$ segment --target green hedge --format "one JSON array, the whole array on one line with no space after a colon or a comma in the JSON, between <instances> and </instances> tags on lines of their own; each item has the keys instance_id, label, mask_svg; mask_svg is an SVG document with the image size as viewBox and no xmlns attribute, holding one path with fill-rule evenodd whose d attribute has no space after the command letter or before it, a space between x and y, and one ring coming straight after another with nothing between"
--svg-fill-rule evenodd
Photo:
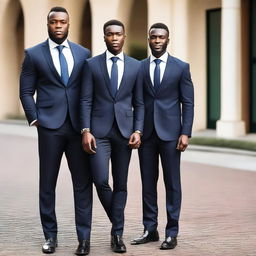
<instances>
[{"instance_id":1,"label":"green hedge","mask_svg":"<svg viewBox=\"0 0 256 256\"><path fill-rule=\"evenodd\" d=\"M222 139L218 138L200 137L194 137L190 139L190 144L196 145L200 145L217 147L221 147L230 148L239 149L243 150L256 151L256 142L246 141L242 140L238 140Z\"/></svg>"}]
</instances>

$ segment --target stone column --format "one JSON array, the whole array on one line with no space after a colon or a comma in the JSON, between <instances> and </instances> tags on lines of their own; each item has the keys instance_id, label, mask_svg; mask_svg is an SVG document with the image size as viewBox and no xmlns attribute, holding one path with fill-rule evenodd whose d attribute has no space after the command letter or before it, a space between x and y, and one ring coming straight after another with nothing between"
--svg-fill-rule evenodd
<instances>
[{"instance_id":1,"label":"stone column","mask_svg":"<svg viewBox=\"0 0 256 256\"><path fill-rule=\"evenodd\" d=\"M221 117L219 121L217 121L217 137L223 137L236 138L234 137L245 135L245 123L241 119L241 104L242 100L241 91L241 20L241 4L240 0L222 0L222 4L221 47Z\"/></svg>"}]
</instances>

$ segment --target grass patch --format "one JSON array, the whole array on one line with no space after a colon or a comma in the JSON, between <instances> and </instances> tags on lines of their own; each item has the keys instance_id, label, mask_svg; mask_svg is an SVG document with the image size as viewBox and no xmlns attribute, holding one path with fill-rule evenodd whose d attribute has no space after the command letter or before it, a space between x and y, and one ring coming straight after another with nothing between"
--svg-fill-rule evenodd
<instances>
[{"instance_id":1,"label":"grass patch","mask_svg":"<svg viewBox=\"0 0 256 256\"><path fill-rule=\"evenodd\" d=\"M256 151L256 142L246 141L239 140L223 139L218 138L200 137L194 137L190 139L190 144L197 145L211 146L216 147L220 147L238 149L252 151Z\"/></svg>"}]
</instances>

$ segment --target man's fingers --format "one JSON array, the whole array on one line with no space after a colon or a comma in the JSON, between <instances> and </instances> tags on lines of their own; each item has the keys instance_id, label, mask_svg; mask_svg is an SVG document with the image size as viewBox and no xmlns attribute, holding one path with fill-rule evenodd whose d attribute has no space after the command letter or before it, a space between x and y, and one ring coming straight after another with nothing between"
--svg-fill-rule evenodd
<instances>
[{"instance_id":1,"label":"man's fingers","mask_svg":"<svg viewBox=\"0 0 256 256\"><path fill-rule=\"evenodd\" d=\"M182 145L180 145L181 141L179 137L178 142L176 148L178 150L180 150L180 146Z\"/></svg>"},{"instance_id":2,"label":"man's fingers","mask_svg":"<svg viewBox=\"0 0 256 256\"><path fill-rule=\"evenodd\" d=\"M178 145L177 149L183 152L185 151L188 145L187 144L183 144L182 142Z\"/></svg>"},{"instance_id":3,"label":"man's fingers","mask_svg":"<svg viewBox=\"0 0 256 256\"><path fill-rule=\"evenodd\" d=\"M132 134L129 141L129 145L135 145L136 143L136 139Z\"/></svg>"},{"instance_id":4,"label":"man's fingers","mask_svg":"<svg viewBox=\"0 0 256 256\"><path fill-rule=\"evenodd\" d=\"M93 148L96 149L97 147L96 143L96 139L94 138L93 137L92 142Z\"/></svg>"},{"instance_id":5,"label":"man's fingers","mask_svg":"<svg viewBox=\"0 0 256 256\"><path fill-rule=\"evenodd\" d=\"M90 154L94 154L97 152L93 149L96 147L93 147L93 142L92 140L89 144L88 142L88 153Z\"/></svg>"}]
</instances>

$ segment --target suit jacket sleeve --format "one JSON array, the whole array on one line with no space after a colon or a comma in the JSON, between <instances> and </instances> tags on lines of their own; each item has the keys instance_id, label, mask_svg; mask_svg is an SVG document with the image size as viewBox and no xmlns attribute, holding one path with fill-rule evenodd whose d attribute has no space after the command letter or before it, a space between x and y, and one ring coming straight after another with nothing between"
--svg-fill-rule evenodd
<instances>
[{"instance_id":1,"label":"suit jacket sleeve","mask_svg":"<svg viewBox=\"0 0 256 256\"><path fill-rule=\"evenodd\" d=\"M137 76L136 83L133 90L133 99L134 117L134 131L138 130L142 132L143 134L144 118L144 109L143 90L143 79L142 64L141 66Z\"/></svg>"},{"instance_id":2,"label":"suit jacket sleeve","mask_svg":"<svg viewBox=\"0 0 256 256\"><path fill-rule=\"evenodd\" d=\"M29 124L33 121L37 119L37 111L34 99L33 97L36 89L37 77L37 73L35 69L35 67L28 52L26 50L25 52L25 57L23 62L22 67L20 78L20 99L22 103L25 114L29 123Z\"/></svg>"},{"instance_id":3,"label":"suit jacket sleeve","mask_svg":"<svg viewBox=\"0 0 256 256\"><path fill-rule=\"evenodd\" d=\"M92 73L89 66L88 61L86 60L83 68L82 81L81 88L80 107L80 113L81 129L86 128L90 128L91 118L91 112L93 97L93 80Z\"/></svg>"},{"instance_id":4,"label":"suit jacket sleeve","mask_svg":"<svg viewBox=\"0 0 256 256\"><path fill-rule=\"evenodd\" d=\"M182 129L181 134L187 135L191 137L194 113L194 91L190 73L189 64L186 64L186 65L183 71L180 82L180 100L182 104Z\"/></svg>"}]
</instances>

